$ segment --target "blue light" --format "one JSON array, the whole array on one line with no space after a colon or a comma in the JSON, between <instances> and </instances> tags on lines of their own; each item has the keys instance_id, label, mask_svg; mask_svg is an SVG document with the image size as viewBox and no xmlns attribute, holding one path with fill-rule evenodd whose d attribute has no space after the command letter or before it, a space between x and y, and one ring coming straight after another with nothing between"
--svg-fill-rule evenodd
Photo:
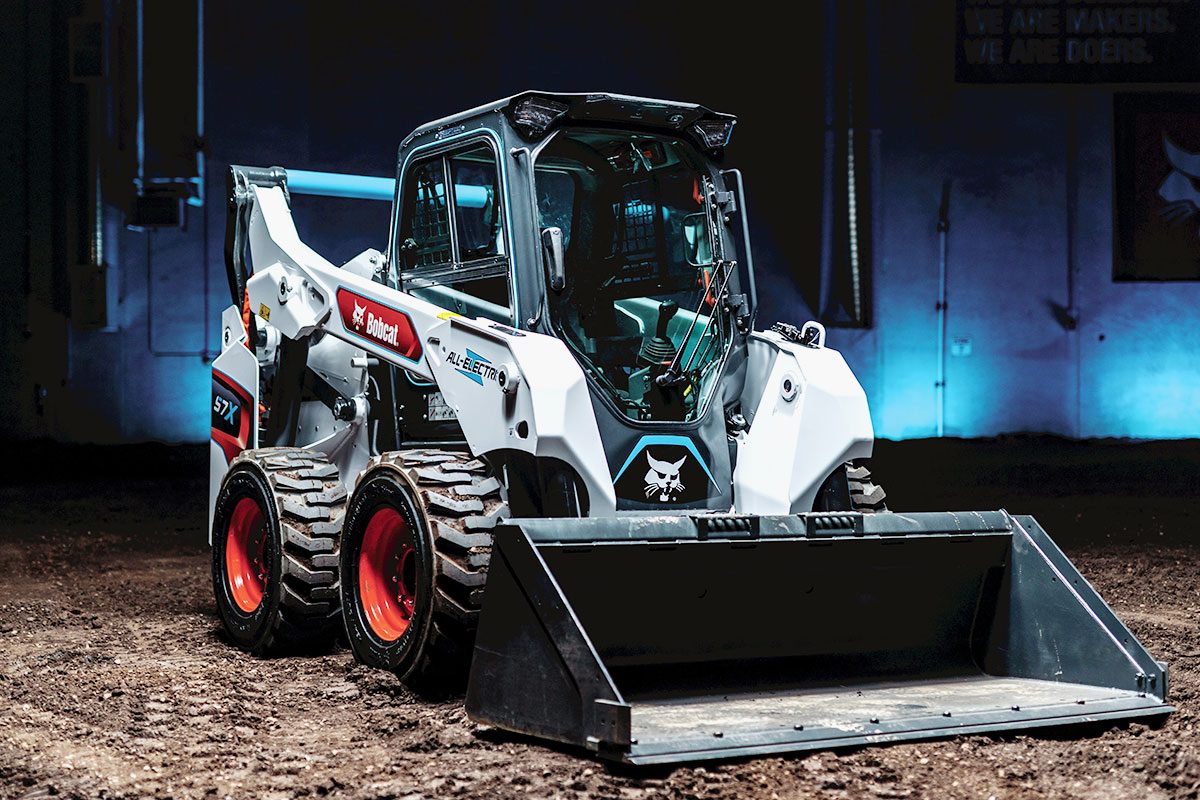
<instances>
[{"instance_id":1,"label":"blue light","mask_svg":"<svg viewBox=\"0 0 1200 800\"><path fill-rule=\"evenodd\" d=\"M395 191L395 180L389 178L287 169L287 187L290 193L373 200L392 201Z\"/></svg>"},{"instance_id":2,"label":"blue light","mask_svg":"<svg viewBox=\"0 0 1200 800\"><path fill-rule=\"evenodd\" d=\"M390 178L301 170L287 169L287 183L289 192L296 194L371 200L392 201L395 193L395 180ZM465 184L455 184L456 205L463 208L485 208L490 200L490 192L487 187Z\"/></svg>"}]
</instances>

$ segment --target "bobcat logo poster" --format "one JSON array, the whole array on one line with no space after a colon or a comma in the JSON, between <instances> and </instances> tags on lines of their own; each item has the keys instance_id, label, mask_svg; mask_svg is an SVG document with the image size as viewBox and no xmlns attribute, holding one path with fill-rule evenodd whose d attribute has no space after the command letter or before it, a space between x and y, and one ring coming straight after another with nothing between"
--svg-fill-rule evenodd
<instances>
[{"instance_id":1,"label":"bobcat logo poster","mask_svg":"<svg viewBox=\"0 0 1200 800\"><path fill-rule=\"evenodd\" d=\"M683 491L685 486L680 477L680 470L687 460L686 455L674 462L661 461L654 458L648 449L645 451L649 469L645 475L645 484L644 491L647 498L652 498L656 496L659 502L671 502L675 495Z\"/></svg>"},{"instance_id":2,"label":"bobcat logo poster","mask_svg":"<svg viewBox=\"0 0 1200 800\"><path fill-rule=\"evenodd\" d=\"M694 444L684 436L664 436L643 436L626 456L614 479L614 491L624 507L645 507L690 505L704 502L711 493L716 493L716 484L707 465Z\"/></svg>"},{"instance_id":3,"label":"bobcat logo poster","mask_svg":"<svg viewBox=\"0 0 1200 800\"><path fill-rule=\"evenodd\" d=\"M1200 98L1190 93L1120 93L1114 98L1115 126L1115 185L1114 220L1117 236L1114 263L1115 280L1200 280Z\"/></svg>"}]
</instances>

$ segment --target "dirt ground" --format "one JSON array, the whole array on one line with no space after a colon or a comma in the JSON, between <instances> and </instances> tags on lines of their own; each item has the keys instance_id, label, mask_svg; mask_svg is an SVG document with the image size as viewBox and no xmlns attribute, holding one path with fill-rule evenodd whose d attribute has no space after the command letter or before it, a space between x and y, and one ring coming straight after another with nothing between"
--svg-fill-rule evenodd
<instances>
[{"instance_id":1,"label":"dirt ground","mask_svg":"<svg viewBox=\"0 0 1200 800\"><path fill-rule=\"evenodd\" d=\"M1195 498L1200 470L1200 443L1129 444L1018 439L990 442L881 443L874 465L894 508L905 510L991 508L1033 513L1155 656L1170 663L1171 700L1179 709L1159 730L1136 724L1110 729L960 739L642 771L616 770L579 753L482 730L467 720L458 702L426 703L409 694L392 676L357 667L346 650L320 656L257 660L235 650L221 640L212 600L205 523L205 450L150 447L117 449L5 448L10 472L0 477L0 798L86 797L241 798L341 797L364 798L720 798L918 798L1196 798L1200 792L1200 636L1200 539Z\"/></svg>"}]
</instances>

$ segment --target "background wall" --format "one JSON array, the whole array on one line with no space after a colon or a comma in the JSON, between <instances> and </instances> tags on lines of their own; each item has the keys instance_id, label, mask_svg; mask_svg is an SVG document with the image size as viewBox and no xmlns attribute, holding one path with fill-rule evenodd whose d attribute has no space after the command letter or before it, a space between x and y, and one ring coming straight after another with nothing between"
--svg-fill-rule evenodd
<instances>
[{"instance_id":1,"label":"background wall","mask_svg":"<svg viewBox=\"0 0 1200 800\"><path fill-rule=\"evenodd\" d=\"M874 289L875 326L868 332L839 331L829 338L845 352L871 397L877 433L890 439L928 436L934 433L938 240L936 226L944 181L950 181L948 342L962 336L971 339L970 356L946 355L946 435L983 436L1019 431L1042 431L1077 437L1188 437L1200 434L1200 331L1200 286L1195 283L1113 283L1113 90L1104 87L955 86L948 46L954 34L946 3L881 4L882 48L879 74L882 195ZM1079 325L1071 331L1059 321L1072 309ZM939 10L939 16L912 13L901 6Z\"/></svg>"},{"instance_id":2,"label":"background wall","mask_svg":"<svg viewBox=\"0 0 1200 800\"><path fill-rule=\"evenodd\" d=\"M603 90L691 100L740 115L727 162L746 173L760 281L760 326L809 318L820 247L821 170L830 44L823 7L814 3L805 26L786 28L750 11L719 22L688 7L606 4L604 12L541 0L444 16L428 4L389 14L347 5L204 2L203 105L204 206L189 207L182 228L128 231L121 193L108 192L97 222L103 238L104 325L81 320L75 246L62 240L63 225L91 178L79 163L81 88L68 82L64 40L70 16L94 13L120 29L121 0L52 4L26 0L0 4L0 45L14 57L0 62L0 168L9 191L0 195L0 280L7 298L0 333L0 436L91 441L207 439L208 361L217 350L217 319L228 298L223 265L225 167L229 162L392 175L398 142L421 122L528 88L566 91ZM942 0L866 1L850 21L860 28L872 96L871 134L877 144L872 329L830 331L870 394L878 435L896 439L934 433L938 240L935 225L944 182L950 181L948 338L970 338L970 354L947 358L946 433L962 437L1035 430L1074 436L1182 437L1199 435L1198 285L1112 283L1112 90L1086 87L972 87L953 84L953 4ZM295 210L302 237L335 262L385 242L388 212L385 204L299 198ZM109 81L103 131L119 162L121 88ZM1080 320L1074 331L1059 322L1068 311Z\"/></svg>"}]
</instances>

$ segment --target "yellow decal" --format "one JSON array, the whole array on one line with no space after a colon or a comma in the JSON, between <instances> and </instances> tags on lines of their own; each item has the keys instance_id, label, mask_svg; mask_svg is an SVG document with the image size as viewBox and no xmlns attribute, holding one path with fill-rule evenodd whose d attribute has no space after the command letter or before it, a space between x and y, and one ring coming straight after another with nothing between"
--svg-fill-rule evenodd
<instances>
[{"instance_id":1,"label":"yellow decal","mask_svg":"<svg viewBox=\"0 0 1200 800\"><path fill-rule=\"evenodd\" d=\"M463 316L455 312L449 311L444 311L438 315L438 319L443 320L448 320L452 317L461 317Z\"/></svg>"},{"instance_id":2,"label":"yellow decal","mask_svg":"<svg viewBox=\"0 0 1200 800\"><path fill-rule=\"evenodd\" d=\"M269 307L264 304L260 304L259 315L261 317L266 321L269 321L270 315L270 311Z\"/></svg>"}]
</instances>

